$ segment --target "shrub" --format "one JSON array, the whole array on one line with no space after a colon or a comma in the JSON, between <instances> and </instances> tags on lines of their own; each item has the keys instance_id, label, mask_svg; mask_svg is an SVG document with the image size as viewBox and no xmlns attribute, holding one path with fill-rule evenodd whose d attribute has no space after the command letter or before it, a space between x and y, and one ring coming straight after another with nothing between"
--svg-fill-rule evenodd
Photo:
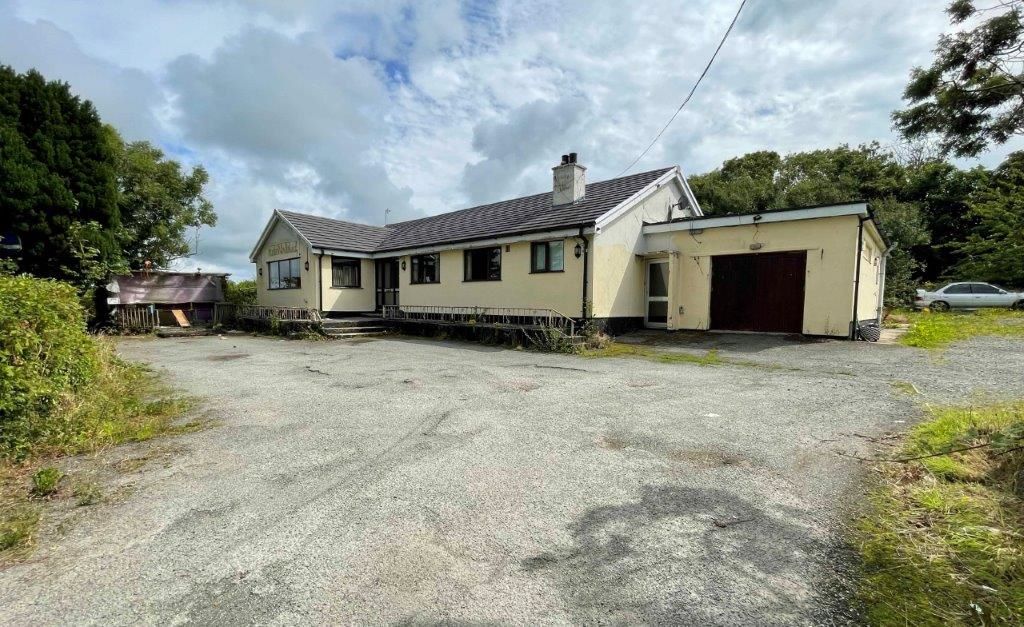
<instances>
[{"instance_id":1,"label":"shrub","mask_svg":"<svg viewBox=\"0 0 1024 627\"><path fill-rule=\"evenodd\" d=\"M65 283L26 277L0 276L0 458L21 459L38 452L60 454L73 453L126 441L146 439L172 428L171 421L187 407L187 402L179 398L147 398L163 392L144 369L118 359L109 343L86 333L84 314L73 287Z\"/></svg>"},{"instance_id":2,"label":"shrub","mask_svg":"<svg viewBox=\"0 0 1024 627\"><path fill-rule=\"evenodd\" d=\"M32 491L36 496L48 496L56 492L59 484L64 475L60 470L52 466L48 466L40 469L33 474L32 479L33 486Z\"/></svg>"},{"instance_id":3,"label":"shrub","mask_svg":"<svg viewBox=\"0 0 1024 627\"><path fill-rule=\"evenodd\" d=\"M255 280L251 279L236 281L227 280L225 287L225 298L226 302L236 305L255 305L257 302L257 292Z\"/></svg>"},{"instance_id":4,"label":"shrub","mask_svg":"<svg viewBox=\"0 0 1024 627\"><path fill-rule=\"evenodd\" d=\"M8 440L12 424L23 423L31 432L34 419L51 414L66 395L81 390L95 379L102 365L95 344L87 333L84 314L74 289L70 284L21 276L0 276L0 445L7 447L16 444Z\"/></svg>"}]
</instances>

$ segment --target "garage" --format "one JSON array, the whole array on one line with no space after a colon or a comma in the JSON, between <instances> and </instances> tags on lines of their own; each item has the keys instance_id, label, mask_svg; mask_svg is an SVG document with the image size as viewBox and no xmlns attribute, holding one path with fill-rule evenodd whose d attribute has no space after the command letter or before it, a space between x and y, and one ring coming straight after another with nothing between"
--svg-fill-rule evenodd
<instances>
[{"instance_id":1,"label":"garage","mask_svg":"<svg viewBox=\"0 0 1024 627\"><path fill-rule=\"evenodd\" d=\"M711 286L710 329L717 330L792 333L802 333L807 255L805 250L755 254L717 255L711 259Z\"/></svg>"}]
</instances>

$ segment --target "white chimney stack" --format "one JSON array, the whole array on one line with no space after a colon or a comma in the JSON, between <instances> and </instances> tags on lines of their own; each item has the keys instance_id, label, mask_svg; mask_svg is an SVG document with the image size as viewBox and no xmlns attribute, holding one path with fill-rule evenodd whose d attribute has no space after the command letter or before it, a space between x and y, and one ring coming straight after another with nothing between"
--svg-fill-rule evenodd
<instances>
[{"instance_id":1,"label":"white chimney stack","mask_svg":"<svg viewBox=\"0 0 1024 627\"><path fill-rule=\"evenodd\" d=\"M558 205L575 203L583 199L585 195L585 174L586 168L577 163L577 153L573 152L562 156L560 165L553 167L553 205Z\"/></svg>"}]
</instances>

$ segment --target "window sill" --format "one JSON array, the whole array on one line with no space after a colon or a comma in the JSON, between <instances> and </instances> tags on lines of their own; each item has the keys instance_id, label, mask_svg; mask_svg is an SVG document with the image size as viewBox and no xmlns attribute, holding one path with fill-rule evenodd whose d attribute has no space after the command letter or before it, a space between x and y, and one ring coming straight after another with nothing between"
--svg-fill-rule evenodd
<instances>
[{"instance_id":1,"label":"window sill","mask_svg":"<svg viewBox=\"0 0 1024 627\"><path fill-rule=\"evenodd\" d=\"M499 282L502 280L499 278L497 279L474 279L476 280L469 279L465 279L462 281L463 283L492 282Z\"/></svg>"},{"instance_id":2,"label":"window sill","mask_svg":"<svg viewBox=\"0 0 1024 627\"><path fill-rule=\"evenodd\" d=\"M563 269L561 270L531 270L529 274L556 274L563 273L566 271Z\"/></svg>"},{"instance_id":3,"label":"window sill","mask_svg":"<svg viewBox=\"0 0 1024 627\"><path fill-rule=\"evenodd\" d=\"M434 281L430 282L410 282L409 284L410 286L417 285L438 285L442 282L438 281Z\"/></svg>"}]
</instances>

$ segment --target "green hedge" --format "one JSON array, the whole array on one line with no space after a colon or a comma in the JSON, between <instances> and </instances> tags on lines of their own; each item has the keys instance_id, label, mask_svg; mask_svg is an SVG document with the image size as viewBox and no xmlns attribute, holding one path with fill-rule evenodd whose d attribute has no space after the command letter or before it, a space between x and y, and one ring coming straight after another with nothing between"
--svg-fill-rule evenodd
<instances>
[{"instance_id":1,"label":"green hedge","mask_svg":"<svg viewBox=\"0 0 1024 627\"><path fill-rule=\"evenodd\" d=\"M73 395L92 383L99 374L103 365L99 346L87 333L84 313L74 288L66 283L23 276L0 276L0 446L9 451L27 444L21 440L32 438L35 433L48 428L47 421Z\"/></svg>"}]
</instances>

